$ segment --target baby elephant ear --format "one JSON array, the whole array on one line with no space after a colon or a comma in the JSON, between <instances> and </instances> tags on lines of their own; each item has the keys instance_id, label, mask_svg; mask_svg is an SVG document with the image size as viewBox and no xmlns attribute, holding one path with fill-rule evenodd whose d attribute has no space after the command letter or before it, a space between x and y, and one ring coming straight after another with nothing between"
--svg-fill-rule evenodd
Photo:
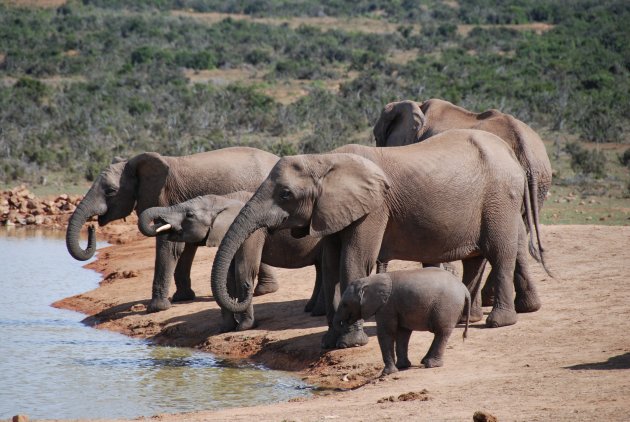
<instances>
[{"instance_id":1,"label":"baby elephant ear","mask_svg":"<svg viewBox=\"0 0 630 422\"><path fill-rule=\"evenodd\" d=\"M213 219L212 226L209 228L206 240L206 246L211 247L218 247L220 244L222 239L232 223L242 208L243 203L235 203L216 209L217 214Z\"/></svg>"},{"instance_id":2,"label":"baby elephant ear","mask_svg":"<svg viewBox=\"0 0 630 422\"><path fill-rule=\"evenodd\" d=\"M361 315L364 320L372 316L388 301L392 291L392 282L390 277L387 273L383 273L370 276L366 279L359 292L361 311Z\"/></svg>"},{"instance_id":3,"label":"baby elephant ear","mask_svg":"<svg viewBox=\"0 0 630 422\"><path fill-rule=\"evenodd\" d=\"M310 234L319 238L339 231L365 215L377 209L383 204L389 185L388 178L380 167L370 160L354 154L342 153L333 153L323 155L330 165L329 169L318 182L318 191L314 205L310 228Z\"/></svg>"}]
</instances>

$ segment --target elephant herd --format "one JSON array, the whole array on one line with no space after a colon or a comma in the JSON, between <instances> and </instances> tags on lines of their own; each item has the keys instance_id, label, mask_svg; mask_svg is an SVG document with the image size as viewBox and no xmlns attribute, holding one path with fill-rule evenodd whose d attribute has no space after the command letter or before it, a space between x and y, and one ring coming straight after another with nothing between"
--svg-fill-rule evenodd
<instances>
[{"instance_id":1,"label":"elephant herd","mask_svg":"<svg viewBox=\"0 0 630 422\"><path fill-rule=\"evenodd\" d=\"M128 160L112 163L99 175L69 221L66 238L68 250L75 259L86 260L94 254L96 238L90 226L86 250L79 245L79 231L88 220L96 215L100 226L137 212L141 233L156 237L155 266L149 312L159 312L172 306L167 296L172 275L176 285L173 302L195 299L189 275L197 246L219 246L211 273L212 294L222 310L222 331L244 330L255 326L252 297L279 289L271 267L294 268L316 265L315 287L306 309L316 315L327 315L328 329L322 340L322 348L361 346L368 341L360 318L343 325L335 315L344 292L351 283L369 276L379 262L379 272L386 269L387 262L395 259L417 261L429 266L461 259L463 267L462 281L473 301L468 310L471 322L483 319L479 294L486 261L493 267L482 291L484 305L493 305L485 323L489 327L507 326L517 322L517 313L537 311L542 305L528 270L528 252L546 268L539 229L539 213L551 183L551 166L542 139L528 126L512 116L493 110L477 114L437 98L423 102L405 101L386 104L373 130L377 146L346 145L324 154L279 157L254 148L234 147L181 157L166 157L156 153L142 153ZM394 370L391 359L385 362L389 372Z\"/></svg>"}]
</instances>

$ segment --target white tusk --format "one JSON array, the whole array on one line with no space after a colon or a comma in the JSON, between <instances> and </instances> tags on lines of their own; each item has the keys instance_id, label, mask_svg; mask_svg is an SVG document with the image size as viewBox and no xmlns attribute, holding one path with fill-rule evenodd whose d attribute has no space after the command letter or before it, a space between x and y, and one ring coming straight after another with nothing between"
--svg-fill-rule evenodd
<instances>
[{"instance_id":1,"label":"white tusk","mask_svg":"<svg viewBox=\"0 0 630 422\"><path fill-rule=\"evenodd\" d=\"M161 226L155 230L156 233L160 233L160 232L168 230L172 228L172 225L170 224L166 224L162 226Z\"/></svg>"}]
</instances>

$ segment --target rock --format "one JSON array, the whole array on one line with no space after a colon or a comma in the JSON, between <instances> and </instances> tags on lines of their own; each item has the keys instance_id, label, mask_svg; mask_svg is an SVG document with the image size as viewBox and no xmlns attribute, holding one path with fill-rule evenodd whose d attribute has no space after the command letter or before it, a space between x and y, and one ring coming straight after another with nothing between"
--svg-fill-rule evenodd
<instances>
[{"instance_id":1,"label":"rock","mask_svg":"<svg viewBox=\"0 0 630 422\"><path fill-rule=\"evenodd\" d=\"M28 416L26 415L20 415L22 414L13 416L12 421L13 422L28 422L29 420Z\"/></svg>"},{"instance_id":2,"label":"rock","mask_svg":"<svg viewBox=\"0 0 630 422\"><path fill-rule=\"evenodd\" d=\"M476 422L498 422L498 419L493 415L485 411L476 411L473 416L473 421Z\"/></svg>"}]
</instances>

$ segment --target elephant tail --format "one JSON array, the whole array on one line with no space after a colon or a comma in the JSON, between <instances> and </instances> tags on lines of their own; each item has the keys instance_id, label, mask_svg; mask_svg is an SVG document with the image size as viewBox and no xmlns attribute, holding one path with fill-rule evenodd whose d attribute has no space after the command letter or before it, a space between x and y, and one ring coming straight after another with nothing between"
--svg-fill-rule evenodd
<instances>
[{"instance_id":1,"label":"elephant tail","mask_svg":"<svg viewBox=\"0 0 630 422\"><path fill-rule=\"evenodd\" d=\"M468 336L468 331L470 318L471 306L471 298L470 294L466 288L465 303L465 304L463 312L466 316L466 320L465 327L463 334L463 342Z\"/></svg>"},{"instance_id":2,"label":"elephant tail","mask_svg":"<svg viewBox=\"0 0 630 422\"><path fill-rule=\"evenodd\" d=\"M550 277L554 277L546 265L544 254L545 251L542 244L539 225L538 198L537 178L532 173L530 177L526 177L525 183L524 200L526 221L529 229L529 252L532 257L543 266L544 270ZM537 247L534 243L534 230L536 235Z\"/></svg>"}]
</instances>

